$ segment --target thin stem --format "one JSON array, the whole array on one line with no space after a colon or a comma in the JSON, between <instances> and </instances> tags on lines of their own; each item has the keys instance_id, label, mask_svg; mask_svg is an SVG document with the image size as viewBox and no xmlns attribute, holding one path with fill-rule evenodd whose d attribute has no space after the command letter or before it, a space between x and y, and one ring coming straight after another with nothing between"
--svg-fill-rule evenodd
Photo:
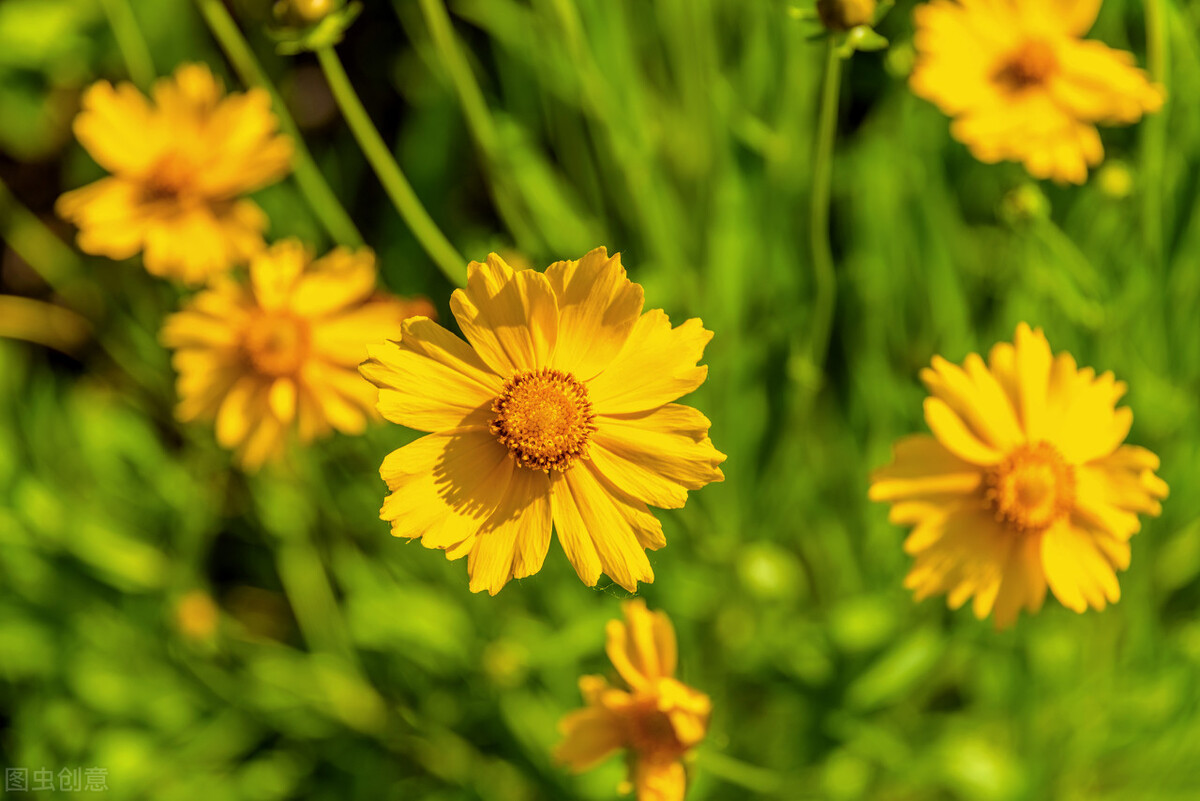
<instances>
[{"instance_id":1,"label":"thin stem","mask_svg":"<svg viewBox=\"0 0 1200 801\"><path fill-rule=\"evenodd\" d=\"M262 88L270 94L282 130L292 138L295 150L293 158L293 172L298 186L325 229L336 243L350 247L360 247L363 243L363 238L318 168L282 98L258 62L243 35L221 0L195 0L199 9L215 38L244 84L248 86Z\"/></svg>"},{"instance_id":2,"label":"thin stem","mask_svg":"<svg viewBox=\"0 0 1200 801\"><path fill-rule=\"evenodd\" d=\"M1148 254L1155 268L1161 269L1165 258L1163 229L1164 157L1166 142L1166 114L1161 112L1147 120L1143 153L1145 184L1143 195L1144 229ZM1168 45L1163 5L1161 0L1146 0L1145 9L1147 36L1147 53L1149 72L1156 82L1165 86L1167 82L1167 51Z\"/></svg>"},{"instance_id":3,"label":"thin stem","mask_svg":"<svg viewBox=\"0 0 1200 801\"><path fill-rule=\"evenodd\" d=\"M38 217L15 198L4 183L0 180L0 238L59 295L78 310L91 312L97 304L97 298L84 289L82 279L85 269L83 262L70 247L60 240Z\"/></svg>"},{"instance_id":4,"label":"thin stem","mask_svg":"<svg viewBox=\"0 0 1200 801\"><path fill-rule=\"evenodd\" d=\"M782 777L773 771L746 763L720 752L702 749L695 754L695 761L698 768L729 783L739 786L756 794L775 794L782 786Z\"/></svg>"},{"instance_id":5,"label":"thin stem","mask_svg":"<svg viewBox=\"0 0 1200 801\"><path fill-rule=\"evenodd\" d=\"M811 356L813 369L819 372L824 364L836 305L837 289L829 227L833 150L836 133L840 91L841 60L832 41L827 44L827 53L819 116L814 162L810 216L810 242L816 288Z\"/></svg>"},{"instance_id":6,"label":"thin stem","mask_svg":"<svg viewBox=\"0 0 1200 801\"><path fill-rule=\"evenodd\" d=\"M316 51L317 57L336 100L348 125L396 209L426 252L451 282L461 286L465 278L465 261L445 236L424 207L362 105L335 51L330 46Z\"/></svg>"},{"instance_id":7,"label":"thin stem","mask_svg":"<svg viewBox=\"0 0 1200 801\"><path fill-rule=\"evenodd\" d=\"M157 74L147 43L141 32L128 0L102 0L102 5L131 79L139 88L148 89L155 79Z\"/></svg>"}]
</instances>

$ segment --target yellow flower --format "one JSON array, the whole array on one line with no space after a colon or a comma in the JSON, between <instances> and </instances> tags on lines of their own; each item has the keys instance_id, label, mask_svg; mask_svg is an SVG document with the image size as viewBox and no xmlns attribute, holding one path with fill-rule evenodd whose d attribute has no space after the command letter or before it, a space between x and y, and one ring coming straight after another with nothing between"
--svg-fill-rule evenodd
<instances>
[{"instance_id":1,"label":"yellow flower","mask_svg":"<svg viewBox=\"0 0 1200 801\"><path fill-rule=\"evenodd\" d=\"M683 758L706 734L711 708L709 697L674 679L677 655L674 629L664 612L649 612L640 598L623 603L625 622L610 620L607 631L607 651L612 664L629 689L614 688L602 676L583 676L579 686L588 706L565 716L560 725L565 740L556 747L554 757L577 772L591 768L619 749L629 750L629 783L636 789L638 801L682 801L687 786Z\"/></svg>"},{"instance_id":2,"label":"yellow flower","mask_svg":"<svg viewBox=\"0 0 1200 801\"><path fill-rule=\"evenodd\" d=\"M1048 585L1062 604L1079 613L1120 600L1120 588L1114 571L1127 569L1130 559L1129 538L1141 528L1137 513L1158 515L1169 488L1155 473L1160 461L1150 450L1123 443L1132 423L1132 411L1115 405L1127 388L1109 372L1097 377L1093 368L1079 369L1070 353L1053 356L1042 332L1020 324L1014 342L994 345L987 364L976 354L969 355L961 368L939 357L920 376L932 394L925 402L925 418L935 436L915 435L896 442L893 462L873 474L870 498L892 503L890 521L915 526L903 547L916 559L905 583L919 599L945 592L952 609L974 596L973 611L981 619L994 612L997 629L1012 625L1022 607L1034 613L1041 607Z\"/></svg>"},{"instance_id":3,"label":"yellow flower","mask_svg":"<svg viewBox=\"0 0 1200 801\"><path fill-rule=\"evenodd\" d=\"M282 453L288 431L294 428L303 443L336 429L347 434L361 433L373 408L376 390L357 373L356 366L366 355L367 343L399 334L402 322L408 315L433 313L427 302L408 302L377 293L374 255L368 250L337 250L310 264L308 252L296 241L276 244L252 259L249 285L224 277L194 297L184 310L170 316L162 332L163 344L176 350L172 361L178 373L179 416L180 420L215 419L217 441L224 447L237 449L239 461L249 470Z\"/></svg>"},{"instance_id":4,"label":"yellow flower","mask_svg":"<svg viewBox=\"0 0 1200 801\"><path fill-rule=\"evenodd\" d=\"M708 368L695 366L712 334L695 318L673 328L661 309L643 313L643 289L628 280L619 259L599 247L577 261L558 261L544 271L515 271L493 253L485 264L470 263L467 289L454 292L450 306L468 342L426 319L407 320L400 340L373 347L362 373L380 388L379 412L395 423L432 433L387 456L380 471L391 492L380 511L395 536L421 538L425 547L443 549L451 560L467 556L471 590L495 594L512 578L525 578L541 570L554 525L565 553L586 585L595 585L602 571L631 592L654 576L644 550L664 546L662 527L646 507L682 508L689 491L724 478L717 466L726 458L708 440L709 420L693 408L670 402L700 387Z\"/></svg>"},{"instance_id":5,"label":"yellow flower","mask_svg":"<svg viewBox=\"0 0 1200 801\"><path fill-rule=\"evenodd\" d=\"M260 88L223 97L221 88L206 65L182 65L172 78L161 79L155 84L152 103L131 84L96 83L85 93L74 129L78 140L111 176L63 195L56 206L59 214L79 227L78 245L87 253L125 260L143 251L147 271L196 285L241 263L263 248L262 234L268 218L255 203L238 196L273 183L287 173L292 152L291 140L277 132L268 94Z\"/></svg>"},{"instance_id":6,"label":"yellow flower","mask_svg":"<svg viewBox=\"0 0 1200 801\"><path fill-rule=\"evenodd\" d=\"M955 118L950 131L982 162L993 163L1005 160L1022 162L1033 177L1083 184L1090 166L1101 163L1104 151L1095 124L1131 124L1162 106L1164 93L1160 86L1151 84L1130 53L1114 50L1099 42L1080 38L1090 29L1099 11L1100 0L934 0L915 9L917 62L910 81L914 92L938 105L943 112Z\"/></svg>"}]
</instances>

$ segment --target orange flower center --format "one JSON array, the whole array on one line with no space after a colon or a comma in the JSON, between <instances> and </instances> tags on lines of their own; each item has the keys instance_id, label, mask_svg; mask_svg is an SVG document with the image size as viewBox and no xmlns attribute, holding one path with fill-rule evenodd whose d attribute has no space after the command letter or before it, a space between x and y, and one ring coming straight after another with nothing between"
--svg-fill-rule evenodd
<instances>
[{"instance_id":1,"label":"orange flower center","mask_svg":"<svg viewBox=\"0 0 1200 801\"><path fill-rule=\"evenodd\" d=\"M310 341L309 327L305 322L287 313L265 312L252 319L246 329L242 341L242 347L252 365L259 373L270 376L294 375L299 371L308 354Z\"/></svg>"},{"instance_id":2,"label":"orange flower center","mask_svg":"<svg viewBox=\"0 0 1200 801\"><path fill-rule=\"evenodd\" d=\"M658 707L658 698L651 696L643 699L629 709L629 714L624 719L624 729L625 739L629 747L643 756L652 755L668 758L678 758L688 750L679 740L668 715Z\"/></svg>"},{"instance_id":3,"label":"orange flower center","mask_svg":"<svg viewBox=\"0 0 1200 801\"><path fill-rule=\"evenodd\" d=\"M1074 505L1075 495L1075 478L1073 469L1053 446L1046 442L1019 446L1001 462L988 470L985 476L985 504L994 511L997 519L1019 532L1042 531L1070 512Z\"/></svg>"},{"instance_id":4,"label":"orange flower center","mask_svg":"<svg viewBox=\"0 0 1200 801\"><path fill-rule=\"evenodd\" d=\"M177 153L167 153L161 157L151 169L144 182L147 200L165 200L177 198L194 182L195 171L191 164Z\"/></svg>"},{"instance_id":5,"label":"orange flower center","mask_svg":"<svg viewBox=\"0 0 1200 801\"><path fill-rule=\"evenodd\" d=\"M994 79L1010 92L1019 92L1045 83L1059 65L1053 46L1039 40L1031 40L1026 42L1017 50L1009 55L1001 64L994 74Z\"/></svg>"},{"instance_id":6,"label":"orange flower center","mask_svg":"<svg viewBox=\"0 0 1200 801\"><path fill-rule=\"evenodd\" d=\"M592 408L585 386L571 375L554 369L543 369L518 373L505 381L501 395L493 402L492 409L496 416L490 423L489 429L507 448L521 466L540 470L566 470L577 458L586 457L586 448L591 434L596 430Z\"/></svg>"}]
</instances>

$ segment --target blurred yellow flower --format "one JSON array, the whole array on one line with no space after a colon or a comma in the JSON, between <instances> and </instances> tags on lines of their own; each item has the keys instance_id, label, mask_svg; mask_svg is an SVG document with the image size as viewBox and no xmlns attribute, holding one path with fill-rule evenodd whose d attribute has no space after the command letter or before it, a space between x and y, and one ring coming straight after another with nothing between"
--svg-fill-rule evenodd
<instances>
[{"instance_id":1,"label":"blurred yellow flower","mask_svg":"<svg viewBox=\"0 0 1200 801\"><path fill-rule=\"evenodd\" d=\"M376 292L375 256L367 249L353 252L341 248L310 264L308 252L295 240L278 243L252 259L248 285L227 277L218 280L165 322L162 343L176 351L172 361L178 373L179 415L180 420L215 419L217 440L224 448L236 448L240 463L249 470L282 453L288 431L294 428L303 443L334 429L350 434L362 433L368 415L374 415L375 389L357 373L356 367L367 354L367 343L399 334L402 321L411 314L431 315L432 307L425 301L405 301Z\"/></svg>"},{"instance_id":2,"label":"blurred yellow flower","mask_svg":"<svg viewBox=\"0 0 1200 801\"><path fill-rule=\"evenodd\" d=\"M577 772L587 770L622 748L629 751L629 783L636 791L638 801L682 801L686 788L686 776L682 759L706 734L711 708L709 697L674 679L677 656L674 629L664 612L649 613L643 601L637 599L623 603L625 621L611 620L607 630L607 650L610 660L628 689L613 687L601 676L583 676L579 686L588 706L564 716L560 726L565 740L554 749L555 758Z\"/></svg>"},{"instance_id":3,"label":"blurred yellow flower","mask_svg":"<svg viewBox=\"0 0 1200 801\"><path fill-rule=\"evenodd\" d=\"M182 65L172 78L160 79L153 88L153 104L129 82L114 86L104 80L87 89L74 128L78 140L111 176L63 195L56 204L59 215L79 226L78 246L87 253L123 260L143 251L145 268L153 274L198 285L263 249L262 235L268 218L255 203L238 196L275 182L289 171L292 141L277 132L268 94L260 89L223 96L221 86L205 64Z\"/></svg>"},{"instance_id":4,"label":"blurred yellow flower","mask_svg":"<svg viewBox=\"0 0 1200 801\"><path fill-rule=\"evenodd\" d=\"M421 538L425 547L443 549L451 560L467 556L471 590L495 594L512 578L525 578L541 570L553 528L580 578L591 587L603 572L631 592L654 576L644 550L664 546L662 527L646 507L682 508L690 491L724 478L718 466L725 458L708 439L709 420L693 408L670 402L702 385L708 368L695 366L712 334L695 318L673 328L661 309L643 313L643 289L628 279L619 259L599 247L577 261L558 261L544 271L516 271L493 253L484 264L471 262L467 288L455 291L450 305L468 343L425 318L406 321L400 340L372 347L362 373L380 388L379 412L395 423L432 433L387 456L380 470L391 491L380 512L396 536Z\"/></svg>"},{"instance_id":5,"label":"blurred yellow flower","mask_svg":"<svg viewBox=\"0 0 1200 801\"><path fill-rule=\"evenodd\" d=\"M1128 52L1113 50L1102 43L1080 38L1093 26L1101 0L934 0L915 9L917 61L909 83L915 93L937 104L944 113L955 118L950 131L982 162L1020 161L1034 177L1083 184L1089 167L1101 163L1104 152L1095 124L1131 124L1163 105L1163 88L1151 83Z\"/></svg>"},{"instance_id":6,"label":"blurred yellow flower","mask_svg":"<svg viewBox=\"0 0 1200 801\"><path fill-rule=\"evenodd\" d=\"M961 368L939 357L920 376L932 394L925 402L925 418L935 436L915 435L896 442L893 462L873 474L870 498L893 503L890 521L915 526L903 547L916 558L905 583L919 600L944 591L953 609L974 597L973 611L980 620L993 612L997 629L1012 625L1022 607L1035 613L1043 603L1047 584L1062 604L1079 613L1120 600L1120 588L1114 571L1127 569L1130 559L1129 538L1141 528L1138 513L1158 515L1169 488L1155 473L1160 461L1150 450L1123 444L1132 423L1132 411L1115 405L1127 388L1109 372L1097 377L1091 368L1079 369L1070 353L1053 356L1044 334L1023 323L1017 327L1015 344L999 343L992 348L987 365L976 353L968 356Z\"/></svg>"}]
</instances>

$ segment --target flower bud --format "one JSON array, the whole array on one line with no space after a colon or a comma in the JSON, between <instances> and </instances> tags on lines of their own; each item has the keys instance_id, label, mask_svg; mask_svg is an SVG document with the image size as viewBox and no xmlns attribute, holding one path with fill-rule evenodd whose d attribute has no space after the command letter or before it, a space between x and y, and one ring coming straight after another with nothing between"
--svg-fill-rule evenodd
<instances>
[{"instance_id":1,"label":"flower bud","mask_svg":"<svg viewBox=\"0 0 1200 801\"><path fill-rule=\"evenodd\" d=\"M874 21L877 4L877 0L817 0L817 11L825 27L833 31L845 31L861 25L871 25Z\"/></svg>"},{"instance_id":2,"label":"flower bud","mask_svg":"<svg viewBox=\"0 0 1200 801\"><path fill-rule=\"evenodd\" d=\"M319 22L341 6L340 0L280 0L275 4L274 11L276 17L287 24L299 27L312 25Z\"/></svg>"}]
</instances>

